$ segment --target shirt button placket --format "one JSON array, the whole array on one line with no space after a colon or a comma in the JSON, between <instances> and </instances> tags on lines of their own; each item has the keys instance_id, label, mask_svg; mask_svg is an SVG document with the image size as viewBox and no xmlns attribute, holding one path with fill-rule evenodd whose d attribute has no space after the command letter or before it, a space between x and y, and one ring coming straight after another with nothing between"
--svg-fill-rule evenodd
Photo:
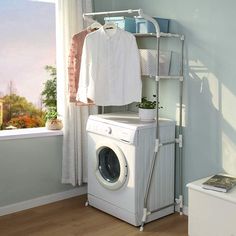
<instances>
[{"instance_id":1,"label":"shirt button placket","mask_svg":"<svg viewBox=\"0 0 236 236\"><path fill-rule=\"evenodd\" d=\"M109 87L110 89L112 85L111 83L112 77L111 64L112 60L111 55L112 55L111 50L111 37L109 37L107 48L108 52L108 56L107 61L108 59L107 63L108 61L107 66L107 71L108 77Z\"/></svg>"}]
</instances>

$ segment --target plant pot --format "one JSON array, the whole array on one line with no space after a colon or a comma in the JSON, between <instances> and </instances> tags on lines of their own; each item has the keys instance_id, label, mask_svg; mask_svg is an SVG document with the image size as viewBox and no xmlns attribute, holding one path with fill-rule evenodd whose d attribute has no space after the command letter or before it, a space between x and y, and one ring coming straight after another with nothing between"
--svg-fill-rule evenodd
<instances>
[{"instance_id":1,"label":"plant pot","mask_svg":"<svg viewBox=\"0 0 236 236\"><path fill-rule=\"evenodd\" d=\"M156 109L147 109L139 108L139 117L141 121L154 121L154 120L156 116Z\"/></svg>"},{"instance_id":2,"label":"plant pot","mask_svg":"<svg viewBox=\"0 0 236 236\"><path fill-rule=\"evenodd\" d=\"M63 127L62 121L58 119L54 119L50 120L47 120L45 126L48 130L61 130Z\"/></svg>"}]
</instances>

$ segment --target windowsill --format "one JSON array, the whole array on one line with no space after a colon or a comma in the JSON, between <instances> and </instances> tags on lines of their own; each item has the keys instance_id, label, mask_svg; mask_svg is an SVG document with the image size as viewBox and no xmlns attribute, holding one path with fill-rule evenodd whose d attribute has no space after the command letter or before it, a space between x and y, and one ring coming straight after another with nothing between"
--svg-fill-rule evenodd
<instances>
[{"instance_id":1,"label":"windowsill","mask_svg":"<svg viewBox=\"0 0 236 236\"><path fill-rule=\"evenodd\" d=\"M49 130L44 127L40 127L42 128L30 128L11 130L4 130L0 131L0 141L3 140L20 139L31 138L42 137L57 136L61 136L63 135L63 131L61 130Z\"/></svg>"}]
</instances>

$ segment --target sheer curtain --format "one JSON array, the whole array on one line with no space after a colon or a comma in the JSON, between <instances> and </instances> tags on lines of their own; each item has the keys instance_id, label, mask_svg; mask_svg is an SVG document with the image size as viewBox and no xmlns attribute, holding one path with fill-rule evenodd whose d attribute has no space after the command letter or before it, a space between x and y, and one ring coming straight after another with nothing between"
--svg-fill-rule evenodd
<instances>
[{"instance_id":1,"label":"sheer curtain","mask_svg":"<svg viewBox=\"0 0 236 236\"><path fill-rule=\"evenodd\" d=\"M84 182L87 182L87 147L86 122L89 115L97 113L97 106L87 106L79 107L74 104L69 102L68 83L68 58L72 36L80 31L84 28L82 14L84 12L92 12L92 0L56 0L56 25L57 47L57 81L58 109L59 113L63 118L64 132L63 139L63 149L62 172L62 183L71 183L73 186L80 185Z\"/></svg>"}]
</instances>

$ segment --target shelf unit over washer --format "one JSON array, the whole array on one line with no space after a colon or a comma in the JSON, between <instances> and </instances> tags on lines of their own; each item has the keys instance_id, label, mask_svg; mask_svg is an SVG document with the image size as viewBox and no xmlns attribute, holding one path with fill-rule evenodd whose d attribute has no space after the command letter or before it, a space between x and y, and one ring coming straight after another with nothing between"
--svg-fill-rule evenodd
<instances>
[{"instance_id":1,"label":"shelf unit over washer","mask_svg":"<svg viewBox=\"0 0 236 236\"><path fill-rule=\"evenodd\" d=\"M142 222L140 229L140 231L143 231L144 225L146 222L147 216L151 214L159 211L168 207L175 205L175 200L179 207L181 216L183 213L183 193L182 162L182 157L183 139L182 128L183 92L184 72L183 74L184 56L184 35L168 33L164 33L160 32L160 28L156 20L150 16L145 14L142 9L138 9L134 10L129 8L128 10L116 11L100 12L84 13L83 16L84 20L91 23L96 21L91 18L91 16L107 15L136 14L152 23L155 27L156 33L135 33L134 35L137 37L152 37L156 38L156 49L158 54L157 58L156 69L156 75L149 77L154 77L156 82L156 91L157 97L156 95L157 105L159 102L159 81L163 79L170 79L179 80L180 84L179 99L180 108L179 117L179 132L178 136L175 140L175 142L160 143L159 127L159 112L157 108L156 121L156 136L155 149L154 154L152 160L145 192ZM147 202L155 164L157 157L158 152L161 147L165 145L171 144L172 143L177 143L179 148L179 199L174 200L173 204L168 205L152 211L149 211L147 207ZM163 76L159 74L160 50L160 38L174 38L178 39L182 42L181 47L181 64L180 75L170 76Z\"/></svg>"}]
</instances>

